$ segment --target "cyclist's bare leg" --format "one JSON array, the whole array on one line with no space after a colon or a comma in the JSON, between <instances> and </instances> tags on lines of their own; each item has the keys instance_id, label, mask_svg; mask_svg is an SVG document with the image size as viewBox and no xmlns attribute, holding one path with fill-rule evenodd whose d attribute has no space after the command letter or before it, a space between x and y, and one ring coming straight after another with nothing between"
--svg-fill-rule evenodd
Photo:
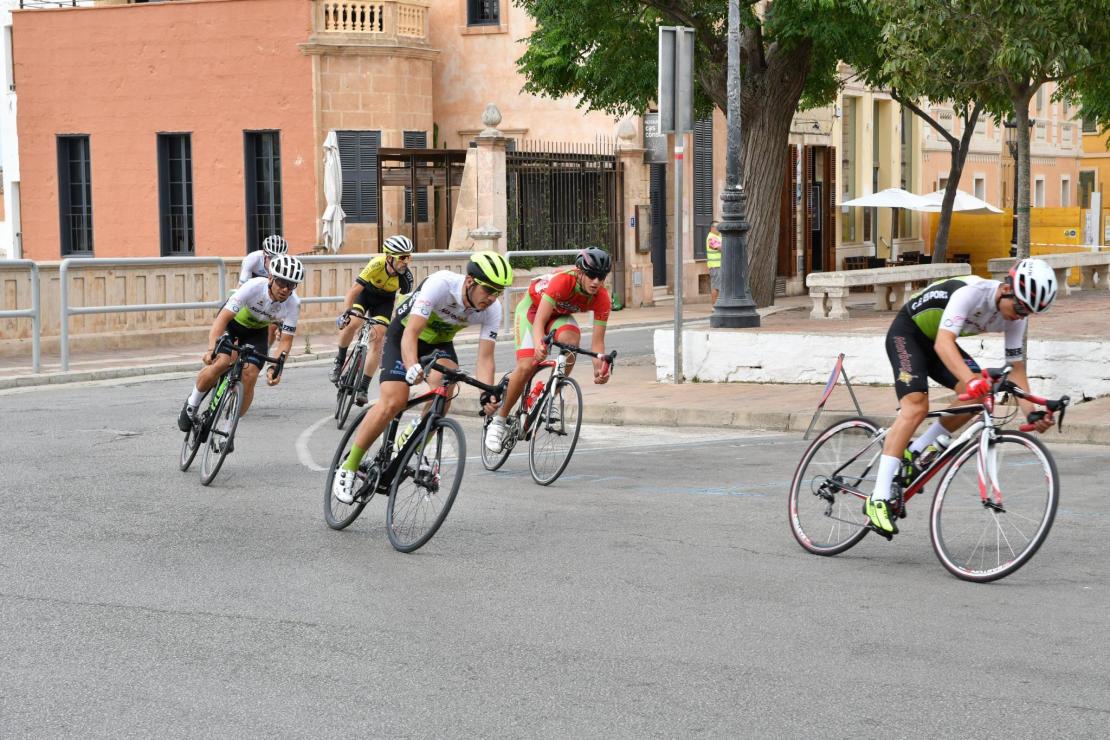
<instances>
[{"instance_id":1,"label":"cyclist's bare leg","mask_svg":"<svg viewBox=\"0 0 1110 740\"><path fill-rule=\"evenodd\" d=\"M353 444L363 450L369 449L370 445L380 436L392 418L396 416L405 406L409 398L410 386L403 381L387 381L380 384L380 391L378 400L369 410L353 436Z\"/></svg>"},{"instance_id":2,"label":"cyclist's bare leg","mask_svg":"<svg viewBox=\"0 0 1110 740\"><path fill-rule=\"evenodd\" d=\"M883 454L900 459L914 432L925 418L929 410L928 393L920 392L907 393L901 400L899 411L884 440Z\"/></svg>"},{"instance_id":3,"label":"cyclist's bare leg","mask_svg":"<svg viewBox=\"0 0 1110 740\"><path fill-rule=\"evenodd\" d=\"M195 385L197 389L205 393L212 389L223 374L232 364L232 355L219 354L214 358L212 363L204 367L198 374Z\"/></svg>"},{"instance_id":4,"label":"cyclist's bare leg","mask_svg":"<svg viewBox=\"0 0 1110 740\"><path fill-rule=\"evenodd\" d=\"M239 413L240 417L245 416L252 402L254 393L255 385L260 372L259 368L252 364L245 364L243 371L241 385L243 389L243 397Z\"/></svg>"},{"instance_id":5,"label":"cyclist's bare leg","mask_svg":"<svg viewBox=\"0 0 1110 740\"><path fill-rule=\"evenodd\" d=\"M441 372L432 371L428 376L427 381L430 387L437 388L443 383L443 376ZM438 364L451 369L457 369L458 365L447 357L442 357L436 361ZM444 409L444 414L448 414L452 402L451 400L453 393L449 392L446 398L446 403ZM431 400L424 407L425 412L430 407ZM453 388L453 385L448 388Z\"/></svg>"},{"instance_id":6,"label":"cyclist's bare leg","mask_svg":"<svg viewBox=\"0 0 1110 740\"><path fill-rule=\"evenodd\" d=\"M556 337L557 341L571 345L580 346L581 336L580 331L575 327L568 325L558 330ZM568 353L566 358L565 373L567 376L571 375L576 362L577 355L574 353Z\"/></svg>"},{"instance_id":7,"label":"cyclist's bare leg","mask_svg":"<svg viewBox=\"0 0 1110 740\"><path fill-rule=\"evenodd\" d=\"M364 367L366 380L372 378L378 369L383 348L386 327L376 323L371 325L367 354Z\"/></svg>"},{"instance_id":8,"label":"cyclist's bare leg","mask_svg":"<svg viewBox=\"0 0 1110 740\"><path fill-rule=\"evenodd\" d=\"M529 357L518 358L516 366L510 374L504 398L498 413L501 418L506 419L523 391L523 387L529 378L535 365L534 357Z\"/></svg>"}]
</instances>

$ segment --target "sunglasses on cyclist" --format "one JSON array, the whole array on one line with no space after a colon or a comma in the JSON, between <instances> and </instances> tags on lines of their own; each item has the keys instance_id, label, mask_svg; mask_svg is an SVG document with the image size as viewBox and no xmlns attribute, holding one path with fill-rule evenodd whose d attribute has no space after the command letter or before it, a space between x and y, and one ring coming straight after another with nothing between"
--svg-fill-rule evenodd
<instances>
[{"instance_id":1,"label":"sunglasses on cyclist","mask_svg":"<svg viewBox=\"0 0 1110 740\"><path fill-rule=\"evenodd\" d=\"M1010 296L1012 301L1014 311L1019 317L1024 318L1029 316L1032 312L1032 311L1029 307L1014 296Z\"/></svg>"},{"instance_id":2,"label":"sunglasses on cyclist","mask_svg":"<svg viewBox=\"0 0 1110 740\"><path fill-rule=\"evenodd\" d=\"M497 298L501 296L504 290L500 288L494 288L487 285L481 282L475 281L475 284L482 288L483 291L488 295L494 298Z\"/></svg>"},{"instance_id":3,"label":"sunglasses on cyclist","mask_svg":"<svg viewBox=\"0 0 1110 740\"><path fill-rule=\"evenodd\" d=\"M606 272L598 272L586 270L582 270L585 276L590 279L599 280L603 280L607 277L608 273Z\"/></svg>"},{"instance_id":4,"label":"sunglasses on cyclist","mask_svg":"<svg viewBox=\"0 0 1110 740\"><path fill-rule=\"evenodd\" d=\"M276 285L282 288L292 291L296 287L296 283L282 278L275 278Z\"/></svg>"},{"instance_id":5,"label":"sunglasses on cyclist","mask_svg":"<svg viewBox=\"0 0 1110 740\"><path fill-rule=\"evenodd\" d=\"M392 258L394 261L407 262L411 260L411 255L392 255Z\"/></svg>"}]
</instances>

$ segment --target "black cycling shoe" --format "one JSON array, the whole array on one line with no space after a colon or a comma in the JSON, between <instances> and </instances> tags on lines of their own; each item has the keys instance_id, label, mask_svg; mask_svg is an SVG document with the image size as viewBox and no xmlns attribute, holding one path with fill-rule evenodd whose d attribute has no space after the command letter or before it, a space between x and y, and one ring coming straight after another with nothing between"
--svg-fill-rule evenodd
<instances>
[{"instance_id":1,"label":"black cycling shoe","mask_svg":"<svg viewBox=\"0 0 1110 740\"><path fill-rule=\"evenodd\" d=\"M179 414L178 421L178 427L181 432L188 433L192 428L194 423L193 418L188 409L188 405L186 402L183 406Z\"/></svg>"},{"instance_id":2,"label":"black cycling shoe","mask_svg":"<svg viewBox=\"0 0 1110 740\"><path fill-rule=\"evenodd\" d=\"M333 366L330 372L329 377L330 382L337 385L338 383L342 368L342 363L337 356L333 364Z\"/></svg>"}]
</instances>

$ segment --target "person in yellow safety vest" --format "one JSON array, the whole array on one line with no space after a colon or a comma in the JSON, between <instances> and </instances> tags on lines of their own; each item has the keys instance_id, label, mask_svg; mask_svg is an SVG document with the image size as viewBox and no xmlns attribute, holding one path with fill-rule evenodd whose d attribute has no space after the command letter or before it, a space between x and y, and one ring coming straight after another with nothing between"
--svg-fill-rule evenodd
<instances>
[{"instance_id":1,"label":"person in yellow safety vest","mask_svg":"<svg viewBox=\"0 0 1110 740\"><path fill-rule=\"evenodd\" d=\"M717 227L717 222L712 222L706 241L707 265L710 277L711 293L711 305L715 305L719 294L722 238Z\"/></svg>"}]
</instances>

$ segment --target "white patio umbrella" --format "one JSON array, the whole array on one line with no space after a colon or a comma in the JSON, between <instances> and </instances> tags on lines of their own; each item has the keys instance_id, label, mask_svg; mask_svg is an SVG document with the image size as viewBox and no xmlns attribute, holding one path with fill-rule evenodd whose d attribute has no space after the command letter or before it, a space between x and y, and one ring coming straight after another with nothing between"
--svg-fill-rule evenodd
<instances>
[{"instance_id":1,"label":"white patio umbrella","mask_svg":"<svg viewBox=\"0 0 1110 740\"><path fill-rule=\"evenodd\" d=\"M882 191L843 202L841 206L906 208L916 210L923 210L928 207L929 203L924 197L909 192L900 188L889 188Z\"/></svg>"},{"instance_id":2,"label":"white patio umbrella","mask_svg":"<svg viewBox=\"0 0 1110 740\"><path fill-rule=\"evenodd\" d=\"M340 205L343 185L342 168L335 131L329 131L324 143L324 189L326 208L321 220L321 240L333 253L338 251L344 241L344 225L345 213Z\"/></svg>"},{"instance_id":3,"label":"white patio umbrella","mask_svg":"<svg viewBox=\"0 0 1110 740\"><path fill-rule=\"evenodd\" d=\"M976 215L995 214L1004 212L995 206L964 191L958 189L953 205L953 212L958 212ZM944 196L944 189L920 197L929 202L929 206L920 210L927 212L940 213Z\"/></svg>"}]
</instances>

